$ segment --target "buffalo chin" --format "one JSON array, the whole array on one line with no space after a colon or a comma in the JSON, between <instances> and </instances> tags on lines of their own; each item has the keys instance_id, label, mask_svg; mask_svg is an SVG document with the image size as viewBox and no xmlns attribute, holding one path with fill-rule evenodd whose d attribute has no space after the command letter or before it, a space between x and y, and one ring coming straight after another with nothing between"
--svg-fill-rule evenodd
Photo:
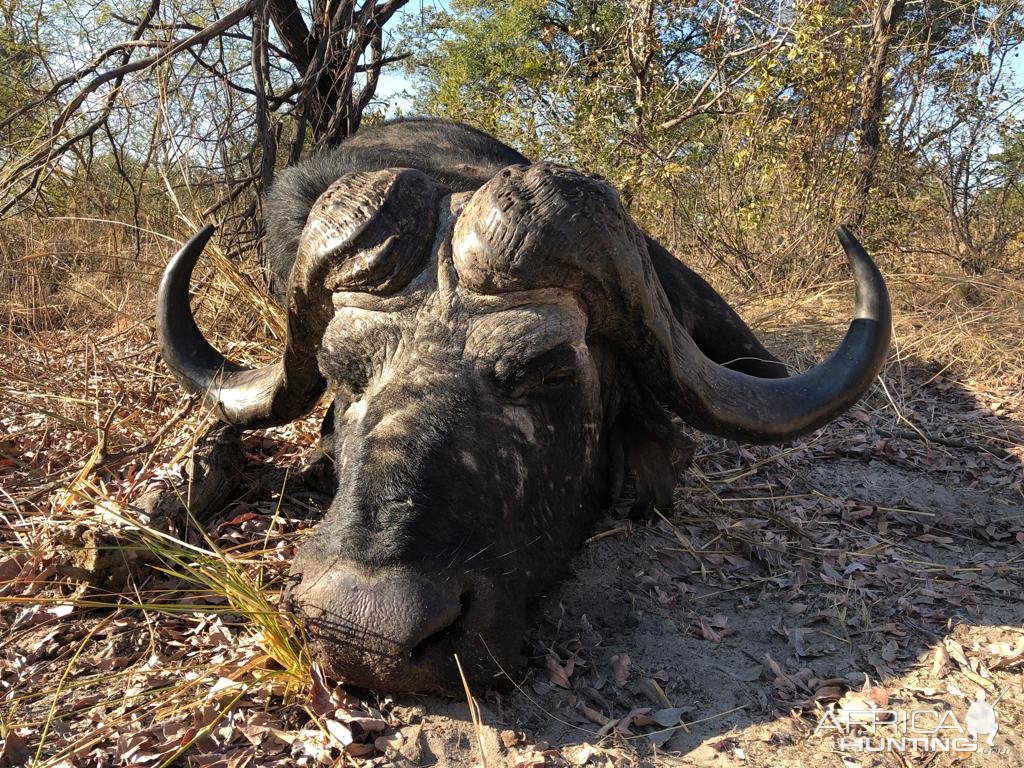
<instances>
[{"instance_id":1,"label":"buffalo chin","mask_svg":"<svg viewBox=\"0 0 1024 768\"><path fill-rule=\"evenodd\" d=\"M512 685L512 675L521 670L524 660L517 650L502 654L495 647L504 644L502 637L490 638L485 647L481 642L465 643L465 637L457 636L433 642L416 651L411 658L397 659L372 655L342 646L328 638L311 635L311 650L332 677L346 684L370 690L398 693L432 693L450 697L458 697L464 695L464 688L455 659L456 654L467 681L472 689L501 689ZM509 631L521 638L523 628Z\"/></svg>"}]
</instances>

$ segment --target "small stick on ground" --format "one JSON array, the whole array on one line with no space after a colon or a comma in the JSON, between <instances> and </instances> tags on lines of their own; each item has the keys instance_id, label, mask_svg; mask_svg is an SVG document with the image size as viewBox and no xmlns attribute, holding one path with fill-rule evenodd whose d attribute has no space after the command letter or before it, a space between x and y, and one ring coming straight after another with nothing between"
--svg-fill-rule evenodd
<instances>
[{"instance_id":1,"label":"small stick on ground","mask_svg":"<svg viewBox=\"0 0 1024 768\"><path fill-rule=\"evenodd\" d=\"M996 447L984 446L961 439L935 437L922 432L921 433L905 430L876 430L876 433L883 437L899 439L918 440L926 443L933 443L947 447L970 451L978 453L988 453L1003 459L1014 457L1009 451Z\"/></svg>"}]
</instances>

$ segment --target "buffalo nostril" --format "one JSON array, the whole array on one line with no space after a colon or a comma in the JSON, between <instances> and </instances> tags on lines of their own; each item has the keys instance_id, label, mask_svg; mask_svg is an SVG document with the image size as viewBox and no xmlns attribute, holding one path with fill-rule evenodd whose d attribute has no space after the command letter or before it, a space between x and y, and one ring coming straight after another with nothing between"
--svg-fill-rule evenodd
<instances>
[{"instance_id":1,"label":"buffalo nostril","mask_svg":"<svg viewBox=\"0 0 1024 768\"><path fill-rule=\"evenodd\" d=\"M438 629L419 642L410 650L408 660L414 664L422 660L434 649L449 645L461 629L462 620L467 614L471 599L469 591L461 593L459 600L459 611L448 624Z\"/></svg>"}]
</instances>

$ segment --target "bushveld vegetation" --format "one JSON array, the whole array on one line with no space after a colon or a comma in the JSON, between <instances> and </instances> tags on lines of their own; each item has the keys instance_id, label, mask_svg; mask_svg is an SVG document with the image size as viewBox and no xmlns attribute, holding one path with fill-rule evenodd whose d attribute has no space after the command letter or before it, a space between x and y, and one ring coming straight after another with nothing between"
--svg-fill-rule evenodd
<instances>
[{"instance_id":1,"label":"bushveld vegetation","mask_svg":"<svg viewBox=\"0 0 1024 768\"><path fill-rule=\"evenodd\" d=\"M1019 603L1024 496L1024 6L1017 0L839 1L465 0L437 3L266 0L114 2L0 0L0 627L0 765L260 765L443 760L531 765L656 763L663 747L776 766L835 758L811 733L825 706L941 700L958 714L973 685L1001 695L1000 723L1019 731L1024 709L1019 676L1024 657ZM567 587L529 641L535 668L513 696L489 695L483 720L438 715L441 705L354 693L325 678L276 604L291 553L324 502L293 481L315 445L318 417L247 437L246 492L213 520L167 519L154 498L167 488L187 496L190 452L211 421L175 384L157 358L152 321L155 286L169 253L205 221L220 225L216 246L197 271L195 306L212 342L244 363L271 361L283 335L280 311L268 296L261 254L263 200L275 172L373 122L401 113L447 116L486 129L527 154L597 172L613 183L636 220L714 284L794 368L807 367L842 334L851 286L831 228L850 223L887 274L896 314L893 357L870 397L847 418L789 447L748 449L706 439L674 510L650 522L605 521L577 570L586 580L591 559L629 562L608 590L636 610L671 621L689 666L660 667L625 629L590 625L603 612ZM701 659L732 650L764 702L729 704L698 686L728 688ZM741 640L744 612L785 602L772 645ZM375 97L381 73L405 71L409 94L389 103ZM1020 765L1020 741L991 757L990 764ZM841 650L817 648L810 637L834 637ZM836 471L804 488L824 461Z\"/></svg>"}]
</instances>

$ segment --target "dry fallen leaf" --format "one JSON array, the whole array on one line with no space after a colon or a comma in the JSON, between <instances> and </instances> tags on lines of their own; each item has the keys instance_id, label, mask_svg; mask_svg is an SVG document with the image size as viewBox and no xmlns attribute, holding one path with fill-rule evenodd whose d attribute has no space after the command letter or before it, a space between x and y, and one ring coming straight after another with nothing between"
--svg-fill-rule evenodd
<instances>
[{"instance_id":1,"label":"dry fallen leaf","mask_svg":"<svg viewBox=\"0 0 1024 768\"><path fill-rule=\"evenodd\" d=\"M549 680L553 684L565 689L569 689L571 687L569 679L573 671L574 663L571 659L565 666L561 664L557 656L553 653L548 653L545 658L545 663Z\"/></svg>"},{"instance_id":2,"label":"dry fallen leaf","mask_svg":"<svg viewBox=\"0 0 1024 768\"><path fill-rule=\"evenodd\" d=\"M825 703L837 701L843 697L845 689L844 686L828 684L829 685L820 685L815 691L812 697L803 703L806 706L811 706L814 702Z\"/></svg>"},{"instance_id":3,"label":"dry fallen leaf","mask_svg":"<svg viewBox=\"0 0 1024 768\"><path fill-rule=\"evenodd\" d=\"M310 668L312 681L309 696L309 705L312 712L316 715L322 717L332 716L337 709L355 709L360 706L360 702L352 696L340 685L331 685L327 680L323 670L319 663L314 662Z\"/></svg>"},{"instance_id":4,"label":"dry fallen leaf","mask_svg":"<svg viewBox=\"0 0 1024 768\"><path fill-rule=\"evenodd\" d=\"M898 656L899 651L897 643L893 640L889 640L882 648L880 654L883 660L889 662L893 662Z\"/></svg>"},{"instance_id":5,"label":"dry fallen leaf","mask_svg":"<svg viewBox=\"0 0 1024 768\"><path fill-rule=\"evenodd\" d=\"M575 766L583 766L590 762L591 758L595 753L596 747L587 744L576 746L570 746L564 750L569 763Z\"/></svg>"},{"instance_id":6,"label":"dry fallen leaf","mask_svg":"<svg viewBox=\"0 0 1024 768\"><path fill-rule=\"evenodd\" d=\"M2 745L0 745L0 768L13 768L27 764L30 755L26 739L13 729L8 731Z\"/></svg>"},{"instance_id":7,"label":"dry fallen leaf","mask_svg":"<svg viewBox=\"0 0 1024 768\"><path fill-rule=\"evenodd\" d=\"M392 733L379 736L374 740L374 744L377 750L385 754L390 750L398 752L406 741L403 735L399 730Z\"/></svg>"},{"instance_id":8,"label":"dry fallen leaf","mask_svg":"<svg viewBox=\"0 0 1024 768\"><path fill-rule=\"evenodd\" d=\"M952 667L950 656L944 644L937 644L933 654L932 670L931 671L932 676L940 679L945 677L951 671Z\"/></svg>"},{"instance_id":9,"label":"dry fallen leaf","mask_svg":"<svg viewBox=\"0 0 1024 768\"><path fill-rule=\"evenodd\" d=\"M784 688L790 690L796 690L796 685L793 681L782 669L778 662L773 659L767 652L765 655L766 662L775 676L775 685L780 688Z\"/></svg>"},{"instance_id":10,"label":"dry fallen leaf","mask_svg":"<svg viewBox=\"0 0 1024 768\"><path fill-rule=\"evenodd\" d=\"M625 736L631 733L631 727L635 726L639 727L656 724L650 716L651 708L647 707L632 709L626 716L620 719L614 729Z\"/></svg>"},{"instance_id":11,"label":"dry fallen leaf","mask_svg":"<svg viewBox=\"0 0 1024 768\"><path fill-rule=\"evenodd\" d=\"M597 725L604 726L609 722L610 718L604 715L600 712L584 704L580 704L580 712L589 720Z\"/></svg>"},{"instance_id":12,"label":"dry fallen leaf","mask_svg":"<svg viewBox=\"0 0 1024 768\"><path fill-rule=\"evenodd\" d=\"M841 723L852 724L862 722L872 722L875 716L873 711L883 709L888 705L889 693L884 687L871 685L870 680L866 675L864 685L861 690L848 692L839 700L837 712Z\"/></svg>"},{"instance_id":13,"label":"dry fallen leaf","mask_svg":"<svg viewBox=\"0 0 1024 768\"><path fill-rule=\"evenodd\" d=\"M666 728L675 726L679 724L683 715L690 711L691 708L685 707L671 707L655 711L650 717L659 725Z\"/></svg>"},{"instance_id":14,"label":"dry fallen leaf","mask_svg":"<svg viewBox=\"0 0 1024 768\"><path fill-rule=\"evenodd\" d=\"M1019 638L1014 645L1004 641L990 644L986 647L987 654L991 657L988 665L990 669L995 670L1007 669L1024 664L1024 638Z\"/></svg>"},{"instance_id":15,"label":"dry fallen leaf","mask_svg":"<svg viewBox=\"0 0 1024 768\"><path fill-rule=\"evenodd\" d=\"M613 655L610 660L613 673L613 677L616 683L621 686L625 685L629 677L631 665L631 659L627 653Z\"/></svg>"},{"instance_id":16,"label":"dry fallen leaf","mask_svg":"<svg viewBox=\"0 0 1024 768\"><path fill-rule=\"evenodd\" d=\"M510 749L525 741L525 737L523 733L509 729L499 732L499 737L503 745L506 749Z\"/></svg>"},{"instance_id":17,"label":"dry fallen leaf","mask_svg":"<svg viewBox=\"0 0 1024 768\"><path fill-rule=\"evenodd\" d=\"M354 742L344 748L345 753L353 757L366 757L372 754L376 751L374 743Z\"/></svg>"},{"instance_id":18,"label":"dry fallen leaf","mask_svg":"<svg viewBox=\"0 0 1024 768\"><path fill-rule=\"evenodd\" d=\"M952 638L946 637L943 642L945 648L951 658L962 668L969 669L970 665L961 644Z\"/></svg>"},{"instance_id":19,"label":"dry fallen leaf","mask_svg":"<svg viewBox=\"0 0 1024 768\"><path fill-rule=\"evenodd\" d=\"M533 750L524 753L520 753L513 765L516 768L543 768L547 761L545 755Z\"/></svg>"},{"instance_id":20,"label":"dry fallen leaf","mask_svg":"<svg viewBox=\"0 0 1024 768\"><path fill-rule=\"evenodd\" d=\"M372 735L384 733L388 726L387 722L379 717L368 717L358 713L352 714L340 710L335 712L335 717L345 723L348 727L353 728L358 738L368 734Z\"/></svg>"},{"instance_id":21,"label":"dry fallen leaf","mask_svg":"<svg viewBox=\"0 0 1024 768\"><path fill-rule=\"evenodd\" d=\"M699 625L702 637L706 640L716 643L720 643L722 639L721 635L713 629L710 626L704 618L700 616Z\"/></svg>"}]
</instances>

